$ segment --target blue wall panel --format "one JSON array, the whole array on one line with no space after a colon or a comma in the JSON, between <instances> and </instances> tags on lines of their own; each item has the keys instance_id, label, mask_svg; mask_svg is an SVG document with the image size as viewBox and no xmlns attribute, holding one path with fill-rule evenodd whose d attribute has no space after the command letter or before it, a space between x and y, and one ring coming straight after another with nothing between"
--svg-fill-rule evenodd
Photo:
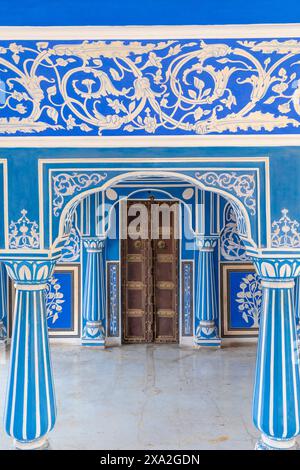
<instances>
[{"instance_id":1,"label":"blue wall panel","mask_svg":"<svg viewBox=\"0 0 300 470\"><path fill-rule=\"evenodd\" d=\"M55 272L53 277L50 283L48 283L46 309L47 307L47 318L48 328L52 330L71 330L73 327L73 317L74 313L73 311L74 307L73 302L73 279L72 272Z\"/></svg>"}]
</instances>

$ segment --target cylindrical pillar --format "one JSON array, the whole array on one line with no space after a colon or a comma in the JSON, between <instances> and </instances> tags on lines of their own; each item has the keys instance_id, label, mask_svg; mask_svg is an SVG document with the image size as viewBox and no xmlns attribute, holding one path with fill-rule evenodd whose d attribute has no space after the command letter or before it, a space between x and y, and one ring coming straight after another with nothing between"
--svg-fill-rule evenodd
<instances>
[{"instance_id":1,"label":"cylindrical pillar","mask_svg":"<svg viewBox=\"0 0 300 470\"><path fill-rule=\"evenodd\" d=\"M196 310L195 314L197 322L195 342L196 346L208 346L219 347L221 343L218 331L218 312L217 289L216 287L217 281L215 273L214 256L214 251L217 244L218 237L200 237L196 239L196 244L199 251L198 258L198 269L196 293Z\"/></svg>"},{"instance_id":2,"label":"cylindrical pillar","mask_svg":"<svg viewBox=\"0 0 300 470\"><path fill-rule=\"evenodd\" d=\"M83 243L86 250L87 256L85 268L85 275L83 297L83 331L82 344L88 346L94 346L105 347L105 328L106 306L105 269L105 258L104 254L105 244L105 239L96 239L85 239Z\"/></svg>"},{"instance_id":3,"label":"cylindrical pillar","mask_svg":"<svg viewBox=\"0 0 300 470\"><path fill-rule=\"evenodd\" d=\"M296 325L294 301L294 282L292 269L294 265L277 259L273 260L254 261L262 280L263 299L260 322L253 404L253 420L255 425L262 433L261 437L256 446L257 450L286 449L293 448L295 444L295 437L300 433L300 384L299 355L296 331Z\"/></svg>"},{"instance_id":4,"label":"cylindrical pillar","mask_svg":"<svg viewBox=\"0 0 300 470\"><path fill-rule=\"evenodd\" d=\"M6 263L8 273L15 283L16 292L14 314L10 367L6 400L4 421L6 432L14 438L15 446L20 449L34 449L48 446L47 435L54 426L56 419L56 406L47 328L45 294L46 282L50 279L55 263L54 261L12 261Z\"/></svg>"}]
</instances>

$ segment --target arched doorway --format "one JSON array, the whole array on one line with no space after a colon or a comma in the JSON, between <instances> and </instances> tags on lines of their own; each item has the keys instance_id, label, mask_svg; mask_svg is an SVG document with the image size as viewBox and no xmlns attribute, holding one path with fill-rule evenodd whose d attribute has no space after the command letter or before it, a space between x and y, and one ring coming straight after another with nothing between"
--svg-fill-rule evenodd
<instances>
[{"instance_id":1,"label":"arched doorway","mask_svg":"<svg viewBox=\"0 0 300 470\"><path fill-rule=\"evenodd\" d=\"M111 250L110 232L113 228L112 219L117 227L123 218L113 215L115 208L129 199L139 200L146 213L145 220L148 215L147 209L152 205L151 200L164 202L177 200L182 203L178 206L186 208L187 220L190 227L191 239L183 241L189 245L190 254L183 255L181 246L180 259L184 259L185 266L179 262L177 243L165 244L164 240L157 240L154 251L152 248L153 242L149 236L145 237L148 241L134 239L131 244L131 252L128 252L128 242L122 240L123 236L113 230L118 244L112 250L119 250L119 256L112 261L118 261L119 278L122 282L119 306L121 313L118 318L114 312L114 324L118 323L116 330L120 342L148 342L153 340L185 343L187 334L192 339L195 331L197 311L202 304L205 309L212 303L211 313L203 319L203 327L199 334L204 336L199 343L218 346L220 342L217 331L219 319L217 293L218 274L217 259L215 255L218 237L216 209L220 195L217 191L203 191L202 185L194 184L196 180L177 173L147 171L147 172L132 172L125 177L114 179L109 186L105 185L92 191L84 191L81 198L75 198L75 204L71 203L69 212L65 214L65 230L68 231L68 222L77 202L85 197L97 196L98 211L97 230L89 235L92 244L96 244L98 238L105 247L106 253ZM110 336L111 315L110 310L110 293L108 290L106 299L98 299L98 305L108 305L100 315L105 326L100 336ZM233 196L234 206L240 226L244 231L243 236L248 225L248 215ZM188 294L188 288L198 295L199 289L193 285L202 274L202 269L196 271L195 265L204 265L208 262L210 267L203 275L202 290L208 292L196 297L194 293ZM181 194L167 194L168 184L182 187ZM86 318L84 312L91 311L90 306L83 302L83 339L85 335ZM163 334L155 333L155 323L160 315ZM153 263L153 252L163 261L155 272L155 263ZM190 276L190 285L183 286L183 277ZM204 287L203 283L216 284L211 291ZM168 249L173 246L174 252L163 253L163 245ZM110 273L106 270L103 275L110 284ZM198 255L203 252L203 259L199 264ZM128 276L130 265L136 270ZM168 271L164 280L162 273L163 268ZM156 305L155 300L160 297L161 305ZM92 321L91 331L96 332L95 325ZM155 274L161 277L157 281L152 279ZM152 227L147 224L148 235ZM122 253L131 258L125 260ZM155 317L152 313L158 311L159 315ZM91 339L86 344L95 344ZM105 341L103 337L100 344L104 345ZM85 246L88 250L97 248ZM173 257L173 263L166 261ZM181 235L184 229L183 225L180 229ZM83 295L86 290L83 283ZM185 328L190 331L182 333ZM211 255L214 260L208 261ZM85 245L89 240L83 240ZM106 205L109 198L111 203ZM201 245L196 246L197 240ZM208 195L205 200L204 193Z\"/></svg>"}]
</instances>

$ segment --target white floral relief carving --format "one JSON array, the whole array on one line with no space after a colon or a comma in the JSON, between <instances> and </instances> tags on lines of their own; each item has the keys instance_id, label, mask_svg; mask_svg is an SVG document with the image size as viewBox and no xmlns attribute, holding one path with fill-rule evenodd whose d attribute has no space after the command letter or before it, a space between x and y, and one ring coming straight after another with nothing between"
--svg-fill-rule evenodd
<instances>
[{"instance_id":1,"label":"white floral relief carving","mask_svg":"<svg viewBox=\"0 0 300 470\"><path fill-rule=\"evenodd\" d=\"M233 209L234 209L234 213L236 218L237 230L240 236L244 236L247 238L249 234L247 225L245 217L243 212L240 207L235 201L231 200L230 203Z\"/></svg>"},{"instance_id":2,"label":"white floral relief carving","mask_svg":"<svg viewBox=\"0 0 300 470\"><path fill-rule=\"evenodd\" d=\"M279 220L272 222L272 247L278 248L282 247L299 248L300 246L300 234L299 230L300 226L299 222L291 219L288 215L288 210L286 209L281 210L282 216Z\"/></svg>"},{"instance_id":3,"label":"white floral relief carving","mask_svg":"<svg viewBox=\"0 0 300 470\"><path fill-rule=\"evenodd\" d=\"M81 235L77 223L77 214L78 213L74 212L71 219L70 223L70 227L68 227L68 231L64 232L68 234L67 240L62 249L62 254L59 261L63 263L66 262L75 262L80 259L81 241Z\"/></svg>"},{"instance_id":4,"label":"white floral relief carving","mask_svg":"<svg viewBox=\"0 0 300 470\"><path fill-rule=\"evenodd\" d=\"M16 221L11 221L9 228L9 248L12 249L36 249L40 248L39 229L38 225L36 221L30 221L27 216L27 212L24 208L21 212L21 217Z\"/></svg>"},{"instance_id":5,"label":"white floral relief carving","mask_svg":"<svg viewBox=\"0 0 300 470\"><path fill-rule=\"evenodd\" d=\"M256 273L250 274L242 278L242 281L239 286L240 290L236 295L236 302L239 304L238 309L241 314L244 321L249 324L250 328L258 328L259 324L260 315L262 300L262 290L260 280Z\"/></svg>"},{"instance_id":6,"label":"white floral relief carving","mask_svg":"<svg viewBox=\"0 0 300 470\"><path fill-rule=\"evenodd\" d=\"M52 182L54 195L52 203L53 208L53 212L55 216L59 216L61 210L64 204L65 197L69 197L82 190L95 186L104 180L107 176L106 174L90 172L80 173L82 172L75 172L69 173L65 172L52 176Z\"/></svg>"},{"instance_id":7,"label":"white floral relief carving","mask_svg":"<svg viewBox=\"0 0 300 470\"><path fill-rule=\"evenodd\" d=\"M197 172L195 175L197 179L205 184L205 185L224 189L232 193L240 199L252 215L255 215L256 211L256 179L254 174L240 174L236 172L212 171L204 173Z\"/></svg>"},{"instance_id":8,"label":"white floral relief carving","mask_svg":"<svg viewBox=\"0 0 300 470\"><path fill-rule=\"evenodd\" d=\"M298 69L300 53L300 43L299 39L252 41L231 39L206 41L196 40L106 41L25 41L21 42L1 41L0 54L1 79L5 86L0 92L5 96L1 105L0 132L5 135L41 133L45 135L64 134L75 135L86 134L97 135L106 132L110 135L121 130L125 133L146 134L167 134L179 132L185 134L257 133L272 132L277 129L288 128L290 133L300 126L300 75Z\"/></svg>"},{"instance_id":9,"label":"white floral relief carving","mask_svg":"<svg viewBox=\"0 0 300 470\"><path fill-rule=\"evenodd\" d=\"M65 302L63 293L59 291L62 290L57 278L54 277L53 276L46 286L46 303L47 321L51 320L52 326L57 320L62 312L62 304Z\"/></svg>"},{"instance_id":10,"label":"white floral relief carving","mask_svg":"<svg viewBox=\"0 0 300 470\"><path fill-rule=\"evenodd\" d=\"M230 203L227 203L224 210L224 226L221 232L220 237L220 243L221 255L224 260L233 261L241 261L249 259L246 253L245 247L239 235L238 231L236 218L234 210Z\"/></svg>"}]
</instances>

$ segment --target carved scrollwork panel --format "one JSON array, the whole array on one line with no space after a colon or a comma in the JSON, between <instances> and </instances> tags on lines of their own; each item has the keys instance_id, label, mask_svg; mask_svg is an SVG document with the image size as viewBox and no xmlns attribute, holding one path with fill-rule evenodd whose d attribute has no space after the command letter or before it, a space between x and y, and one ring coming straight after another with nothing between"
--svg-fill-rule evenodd
<instances>
[{"instance_id":1,"label":"carved scrollwork panel","mask_svg":"<svg viewBox=\"0 0 300 470\"><path fill-rule=\"evenodd\" d=\"M0 133L4 135L102 135L124 135L216 134L279 133L283 128L286 133L298 133L300 122L300 96L299 73L300 39L267 39L263 40L213 39L180 40L122 41L118 40L96 41L0 41L1 92L5 99L1 105Z\"/></svg>"},{"instance_id":2,"label":"carved scrollwork panel","mask_svg":"<svg viewBox=\"0 0 300 470\"><path fill-rule=\"evenodd\" d=\"M224 226L221 232L220 237L220 246L221 256L222 260L231 261L244 261L249 259L246 253L245 247L239 235L238 230L237 224L236 217L234 210L230 203L227 203L224 209Z\"/></svg>"}]
</instances>

